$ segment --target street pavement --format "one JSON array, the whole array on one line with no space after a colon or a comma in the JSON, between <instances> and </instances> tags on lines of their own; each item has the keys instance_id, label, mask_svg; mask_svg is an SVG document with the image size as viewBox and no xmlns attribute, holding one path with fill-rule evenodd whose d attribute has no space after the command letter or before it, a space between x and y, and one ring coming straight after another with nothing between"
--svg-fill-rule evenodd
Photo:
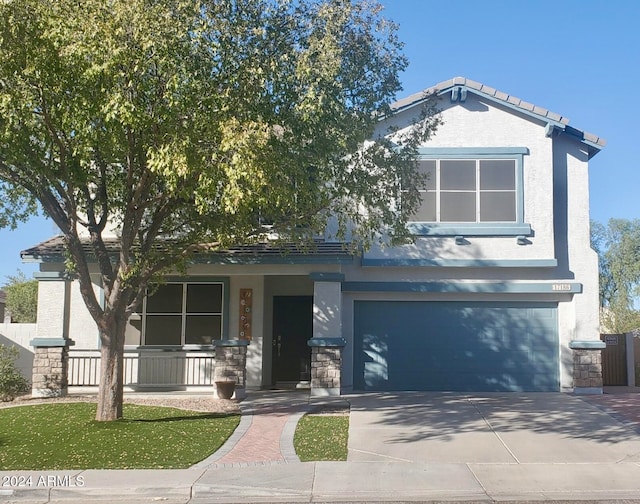
<instances>
[{"instance_id":1,"label":"street pavement","mask_svg":"<svg viewBox=\"0 0 640 504\"><path fill-rule=\"evenodd\" d=\"M568 394L506 394L380 393L354 394L330 400L314 400L305 392L252 392L241 404L243 415L240 426L224 446L209 458L185 470L0 471L0 502L38 503L57 502L162 502L166 503L327 502L601 502L640 503L640 394L623 394L578 397ZM300 462L293 449L293 435L297 421L307 411L325 405L337 410L350 405L349 453L347 462ZM30 478L30 486L17 484Z\"/></svg>"}]
</instances>

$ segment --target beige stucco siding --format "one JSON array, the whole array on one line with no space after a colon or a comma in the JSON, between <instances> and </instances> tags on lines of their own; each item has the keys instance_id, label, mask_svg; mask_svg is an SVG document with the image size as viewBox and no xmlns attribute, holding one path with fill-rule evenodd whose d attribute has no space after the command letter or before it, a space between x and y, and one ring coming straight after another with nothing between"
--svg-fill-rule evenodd
<instances>
[{"instance_id":1,"label":"beige stucco siding","mask_svg":"<svg viewBox=\"0 0 640 504\"><path fill-rule=\"evenodd\" d=\"M79 283L75 281L70 283L70 303L72 316L69 317L69 337L74 341L77 348L99 348L99 333L95 322L87 309L79 289ZM98 301L102 303L102 289L94 280L93 288Z\"/></svg>"},{"instance_id":2,"label":"beige stucco siding","mask_svg":"<svg viewBox=\"0 0 640 504\"><path fill-rule=\"evenodd\" d=\"M66 336L65 327L65 305L68 303L66 282L60 281L40 281L38 287L37 329L35 334L39 338L60 338Z\"/></svg>"},{"instance_id":3,"label":"beige stucco siding","mask_svg":"<svg viewBox=\"0 0 640 504\"><path fill-rule=\"evenodd\" d=\"M502 148L507 147L528 148L528 154L524 155L523 170L524 212L524 222L530 224L534 234L526 245L519 245L514 237L503 238L489 237L468 237L465 246L456 245L453 238L430 239L427 245L419 243L415 246L383 251L373 248L370 257L423 257L431 255L443 259L552 259L554 255L553 212L553 140L545 136L545 124L469 93L466 102L451 104L445 96L441 101L443 123L432 138L423 146L431 148ZM394 121L394 125L401 126L414 117L416 111L403 113Z\"/></svg>"}]
</instances>

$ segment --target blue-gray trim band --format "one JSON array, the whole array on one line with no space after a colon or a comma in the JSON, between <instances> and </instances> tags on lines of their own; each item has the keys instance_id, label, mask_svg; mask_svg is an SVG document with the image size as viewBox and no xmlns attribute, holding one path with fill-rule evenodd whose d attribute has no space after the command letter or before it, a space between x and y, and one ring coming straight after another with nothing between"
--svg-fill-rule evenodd
<instances>
[{"instance_id":1,"label":"blue-gray trim band","mask_svg":"<svg viewBox=\"0 0 640 504\"><path fill-rule=\"evenodd\" d=\"M34 347L60 347L73 346L75 345L75 341L69 339L61 338L35 338L30 340L29 344Z\"/></svg>"},{"instance_id":2,"label":"blue-gray trim band","mask_svg":"<svg viewBox=\"0 0 640 504\"><path fill-rule=\"evenodd\" d=\"M538 294L574 294L582 292L582 284L577 282L538 283L532 282L522 282L518 283L510 282L343 282L341 291L348 292L402 292L467 293L511 294L515 293Z\"/></svg>"},{"instance_id":3,"label":"blue-gray trim band","mask_svg":"<svg viewBox=\"0 0 640 504\"><path fill-rule=\"evenodd\" d=\"M590 340L574 340L569 343L569 348L572 349L600 350L606 348L606 343L602 341Z\"/></svg>"},{"instance_id":4,"label":"blue-gray trim band","mask_svg":"<svg viewBox=\"0 0 640 504\"><path fill-rule=\"evenodd\" d=\"M248 340L214 340L211 344L215 347L233 347L248 346L251 342Z\"/></svg>"},{"instance_id":5,"label":"blue-gray trim band","mask_svg":"<svg viewBox=\"0 0 640 504\"><path fill-rule=\"evenodd\" d=\"M344 281L345 277L344 273L334 272L313 272L308 275L313 281L320 282L340 282Z\"/></svg>"},{"instance_id":6,"label":"blue-gray trim band","mask_svg":"<svg viewBox=\"0 0 640 504\"><path fill-rule=\"evenodd\" d=\"M39 281L66 281L71 279L67 273L63 271L59 271L41 272L33 272L33 278Z\"/></svg>"},{"instance_id":7,"label":"blue-gray trim band","mask_svg":"<svg viewBox=\"0 0 640 504\"><path fill-rule=\"evenodd\" d=\"M407 224L407 228L412 234L422 236L462 236L466 237L479 236L532 236L532 231L530 223L482 223L460 224L429 223L425 222L411 222Z\"/></svg>"},{"instance_id":8,"label":"blue-gray trim band","mask_svg":"<svg viewBox=\"0 0 640 504\"><path fill-rule=\"evenodd\" d=\"M435 147L422 147L418 149L418 154L421 156L478 156L503 156L524 155L528 155L530 151L527 147L453 147L449 148Z\"/></svg>"},{"instance_id":9,"label":"blue-gray trim band","mask_svg":"<svg viewBox=\"0 0 640 504\"><path fill-rule=\"evenodd\" d=\"M363 257L360 264L364 267L449 267L456 268L460 267L469 268L555 268L558 264L556 259L493 260L473 259L416 259L394 258L371 258Z\"/></svg>"}]
</instances>

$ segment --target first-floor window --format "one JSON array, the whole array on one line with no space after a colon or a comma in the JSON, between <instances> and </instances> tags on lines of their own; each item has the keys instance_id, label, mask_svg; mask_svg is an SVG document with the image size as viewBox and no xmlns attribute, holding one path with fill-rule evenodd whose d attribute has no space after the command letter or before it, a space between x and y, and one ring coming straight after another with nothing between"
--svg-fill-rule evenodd
<instances>
[{"instance_id":1,"label":"first-floor window","mask_svg":"<svg viewBox=\"0 0 640 504\"><path fill-rule=\"evenodd\" d=\"M224 285L220 283L193 283L184 282L164 284L151 288L144 300L141 315L142 323L143 345L206 345L211 344L212 340L221 339L222 333L223 303L223 295Z\"/></svg>"}]
</instances>

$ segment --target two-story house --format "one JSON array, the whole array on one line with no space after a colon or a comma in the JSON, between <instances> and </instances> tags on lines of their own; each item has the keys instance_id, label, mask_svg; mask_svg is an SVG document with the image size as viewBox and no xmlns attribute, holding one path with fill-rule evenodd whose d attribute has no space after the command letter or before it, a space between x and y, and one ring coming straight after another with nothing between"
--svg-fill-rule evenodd
<instances>
[{"instance_id":1,"label":"two-story house","mask_svg":"<svg viewBox=\"0 0 640 504\"><path fill-rule=\"evenodd\" d=\"M415 243L396 247L376 247L352 256L338 243L322 240L310 254L291 249L285 254L267 244L239 248L201 258L190 266L186 277L172 277L144 302L141 311L129 320L125 385L182 388L211 384L213 360L211 342L240 341L246 345L246 387L251 388L311 385L315 394L333 394L355 391L564 391L599 392L598 259L590 247L588 171L589 160L605 145L602 139L570 126L567 118L469 79L458 77L431 87L439 96L443 124L432 139L420 149L419 168L426 176L421 207L410 224ZM63 279L62 240L55 238L23 252L23 260L40 261L38 336L74 340L69 368L70 384L96 385L98 333L74 283ZM379 125L382 132L391 124L403 129L415 118L425 94L420 93L395 103L394 113Z\"/></svg>"}]
</instances>

